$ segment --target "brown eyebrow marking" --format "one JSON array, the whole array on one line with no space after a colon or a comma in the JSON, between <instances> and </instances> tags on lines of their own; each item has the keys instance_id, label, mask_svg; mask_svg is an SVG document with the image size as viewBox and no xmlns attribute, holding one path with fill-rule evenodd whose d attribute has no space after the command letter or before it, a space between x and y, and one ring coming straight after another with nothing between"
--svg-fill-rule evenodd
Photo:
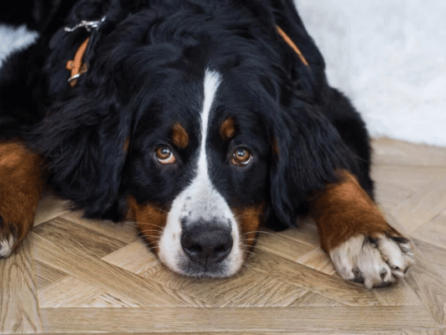
<instances>
[{"instance_id":1,"label":"brown eyebrow marking","mask_svg":"<svg viewBox=\"0 0 446 335\"><path fill-rule=\"evenodd\" d=\"M233 119L231 118L227 118L222 124L220 129L220 133L223 140L226 141L232 138L235 134L235 124Z\"/></svg>"},{"instance_id":2,"label":"brown eyebrow marking","mask_svg":"<svg viewBox=\"0 0 446 335\"><path fill-rule=\"evenodd\" d=\"M187 147L189 143L189 136L185 129L181 124L177 123L175 123L172 130L172 141L175 146L179 148L183 149Z\"/></svg>"}]
</instances>

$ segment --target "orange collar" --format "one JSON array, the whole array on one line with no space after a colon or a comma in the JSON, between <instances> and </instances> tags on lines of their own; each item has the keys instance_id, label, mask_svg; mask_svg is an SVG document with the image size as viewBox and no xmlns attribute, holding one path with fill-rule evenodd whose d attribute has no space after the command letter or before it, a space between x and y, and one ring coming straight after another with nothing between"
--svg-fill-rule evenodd
<instances>
[{"instance_id":1,"label":"orange collar","mask_svg":"<svg viewBox=\"0 0 446 335\"><path fill-rule=\"evenodd\" d=\"M83 62L83 57L85 53L87 46L88 46L89 38L87 38L81 45L78 49L73 60L68 61L66 65L66 69L70 71L71 71L71 76L68 80L69 84L70 82L71 88L75 86L80 75L88 71L88 66L84 63Z\"/></svg>"},{"instance_id":2,"label":"orange collar","mask_svg":"<svg viewBox=\"0 0 446 335\"><path fill-rule=\"evenodd\" d=\"M83 58L87 47L89 42L89 38L87 38L81 45L78 49L73 60L68 61L66 65L67 70L71 71L71 75L68 81L70 83L71 87L75 86L80 75L88 71L88 67L87 64L83 63ZM287 34L278 26L276 26L278 32L284 40L296 53L304 65L308 67L309 64L304 56L300 50Z\"/></svg>"}]
</instances>

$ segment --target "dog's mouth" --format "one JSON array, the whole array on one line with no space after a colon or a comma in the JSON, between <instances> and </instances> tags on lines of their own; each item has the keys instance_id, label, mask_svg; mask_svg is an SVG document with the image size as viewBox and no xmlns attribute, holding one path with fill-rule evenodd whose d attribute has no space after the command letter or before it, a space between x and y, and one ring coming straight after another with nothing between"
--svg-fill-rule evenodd
<instances>
[{"instance_id":1,"label":"dog's mouth","mask_svg":"<svg viewBox=\"0 0 446 335\"><path fill-rule=\"evenodd\" d=\"M227 261L223 261L217 264L213 263L198 263L194 261L187 257L180 257L179 259L178 268L181 270L176 272L190 277L203 278L225 278L230 276L229 269L230 267Z\"/></svg>"}]
</instances>

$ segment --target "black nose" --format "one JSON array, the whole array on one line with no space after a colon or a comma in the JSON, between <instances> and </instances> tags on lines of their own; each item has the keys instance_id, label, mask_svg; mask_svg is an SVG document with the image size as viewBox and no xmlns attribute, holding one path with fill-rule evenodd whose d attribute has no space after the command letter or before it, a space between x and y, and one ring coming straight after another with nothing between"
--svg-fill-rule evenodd
<instances>
[{"instance_id":1,"label":"black nose","mask_svg":"<svg viewBox=\"0 0 446 335\"><path fill-rule=\"evenodd\" d=\"M226 257L227 257L231 250L233 245L233 240L231 234L231 229L216 227L210 223L194 224L191 228L183 229L181 240L182 247L186 255L195 262L205 265L209 265L219 263Z\"/></svg>"}]
</instances>

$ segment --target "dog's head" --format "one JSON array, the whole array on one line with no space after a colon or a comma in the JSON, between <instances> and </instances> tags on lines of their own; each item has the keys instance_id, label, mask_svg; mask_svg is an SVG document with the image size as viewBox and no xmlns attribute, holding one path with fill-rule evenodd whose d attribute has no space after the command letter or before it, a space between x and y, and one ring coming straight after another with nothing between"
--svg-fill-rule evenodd
<instances>
[{"instance_id":1,"label":"dog's head","mask_svg":"<svg viewBox=\"0 0 446 335\"><path fill-rule=\"evenodd\" d=\"M200 9L194 8L166 16L147 10L131 16L115 27L96 44L89 70L66 96L52 107L52 114L45 119L37 132L39 136L36 146L49 157L53 183L60 194L70 199L89 216L120 220L126 217L136 222L142 235L165 265L178 273L197 276L226 277L237 272L255 241L259 225L264 221L275 228L294 225L300 209L312 191L335 179L334 169L346 166L348 154L335 130L316 107L312 106L308 93L314 85L311 70L305 67L279 38L273 24L265 27L243 10L230 9L225 17L214 8Z\"/></svg>"}]
</instances>

